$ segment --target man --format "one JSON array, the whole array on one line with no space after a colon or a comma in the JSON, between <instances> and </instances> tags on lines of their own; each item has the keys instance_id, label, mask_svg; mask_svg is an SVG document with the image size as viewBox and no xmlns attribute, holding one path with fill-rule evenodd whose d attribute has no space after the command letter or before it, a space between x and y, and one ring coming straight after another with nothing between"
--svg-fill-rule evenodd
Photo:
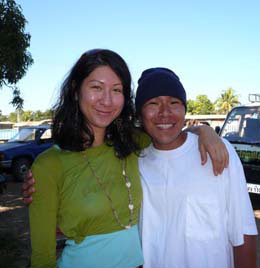
<instances>
[{"instance_id":1,"label":"man","mask_svg":"<svg viewBox=\"0 0 260 268\"><path fill-rule=\"evenodd\" d=\"M143 268L247 268L256 268L256 255L255 236L257 232L253 212L248 194L242 166L238 157L232 146L228 142L224 141L229 151L230 163L228 168L216 178L212 171L212 164L209 160L205 166L201 166L197 140L197 136L193 134L182 132L186 110L186 93L178 77L171 70L164 68L153 68L144 71L138 82L138 87L136 97L136 110L140 117L143 128L151 138L153 144L143 151L143 155L139 160L139 167L141 174L143 190L143 206L140 226L145 263Z\"/></svg>"}]
</instances>

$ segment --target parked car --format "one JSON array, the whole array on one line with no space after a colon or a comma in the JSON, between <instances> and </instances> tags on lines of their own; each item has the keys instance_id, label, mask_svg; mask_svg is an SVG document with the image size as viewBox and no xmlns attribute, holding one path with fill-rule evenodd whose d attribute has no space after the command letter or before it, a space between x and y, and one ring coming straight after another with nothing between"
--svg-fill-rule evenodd
<instances>
[{"instance_id":1,"label":"parked car","mask_svg":"<svg viewBox=\"0 0 260 268\"><path fill-rule=\"evenodd\" d=\"M3 144L0 144L0 169L5 170L10 170L13 175L17 181L23 181L26 174L30 168L35 158L42 152L49 148L53 144L51 136L51 128L48 124L44 126L26 127L21 129L16 135L7 142Z\"/></svg>"},{"instance_id":2,"label":"parked car","mask_svg":"<svg viewBox=\"0 0 260 268\"><path fill-rule=\"evenodd\" d=\"M247 182L248 192L249 190L250 195L259 198L260 196L260 95L254 94L249 96L250 104L238 106L232 109L227 116L223 126L220 132L220 136L227 139L234 147L240 158L244 169Z\"/></svg>"}]
</instances>

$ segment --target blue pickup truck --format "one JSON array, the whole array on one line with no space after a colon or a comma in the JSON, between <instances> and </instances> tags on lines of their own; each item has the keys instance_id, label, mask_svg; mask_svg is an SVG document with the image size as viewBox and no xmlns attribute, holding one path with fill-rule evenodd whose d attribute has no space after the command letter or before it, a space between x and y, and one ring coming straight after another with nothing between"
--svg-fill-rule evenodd
<instances>
[{"instance_id":1,"label":"blue pickup truck","mask_svg":"<svg viewBox=\"0 0 260 268\"><path fill-rule=\"evenodd\" d=\"M47 149L53 145L51 134L51 128L49 125L30 127L23 128L12 138L7 142L3 144L0 144L0 172L5 170L10 171L17 181L23 181L25 176L32 164L34 160L39 154Z\"/></svg>"}]
</instances>

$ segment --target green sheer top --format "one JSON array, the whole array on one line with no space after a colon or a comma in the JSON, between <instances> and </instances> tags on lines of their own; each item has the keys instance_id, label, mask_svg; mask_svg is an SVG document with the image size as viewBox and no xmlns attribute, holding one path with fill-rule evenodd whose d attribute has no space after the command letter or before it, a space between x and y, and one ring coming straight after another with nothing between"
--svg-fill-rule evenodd
<instances>
[{"instance_id":1,"label":"green sheer top","mask_svg":"<svg viewBox=\"0 0 260 268\"><path fill-rule=\"evenodd\" d=\"M120 221L127 226L129 222L129 203L127 190L122 172L122 168L121 163L115 155L114 148L103 144L97 147L93 147L81 152L64 151L55 146L42 153L35 161L32 168L32 172L36 182L35 186L36 191L33 195L33 201L29 208L30 212L30 220L32 251L31 266L47 263L55 267L56 259L56 227L59 227L64 234L70 239L73 239L77 243L81 242L86 236L114 232L122 229L116 221L109 202L104 192L98 183L87 163L86 159L87 157L95 173L102 181L105 187L108 191L112 199L113 205L119 216ZM131 192L133 199L134 208L133 219L133 224L137 224L142 196L141 186L138 167L138 157L133 153L124 160L126 165L126 173L131 183ZM142 147L148 144L148 138L139 136Z\"/></svg>"}]
</instances>

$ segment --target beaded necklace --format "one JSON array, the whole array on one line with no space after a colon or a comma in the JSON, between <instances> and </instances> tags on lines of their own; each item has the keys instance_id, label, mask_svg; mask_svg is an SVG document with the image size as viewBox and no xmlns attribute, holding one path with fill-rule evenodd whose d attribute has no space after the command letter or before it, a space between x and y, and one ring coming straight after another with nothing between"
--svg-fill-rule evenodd
<instances>
[{"instance_id":1,"label":"beaded necklace","mask_svg":"<svg viewBox=\"0 0 260 268\"><path fill-rule=\"evenodd\" d=\"M131 186L131 182L130 182L125 170L126 170L126 160L124 164L122 164L122 160L120 160L122 168L122 174L125 181L125 185L127 189L128 193L128 201L129 217L129 221L128 225L125 225L120 221L119 216L115 208L114 207L112 199L105 186L103 182L99 176L98 177L95 171L91 165L89 160L87 158L86 160L88 165L92 173L96 179L98 184L105 194L109 202L115 219L120 226L125 229L130 229L132 225L133 219L133 212L134 208L131 191L130 190Z\"/></svg>"}]
</instances>

